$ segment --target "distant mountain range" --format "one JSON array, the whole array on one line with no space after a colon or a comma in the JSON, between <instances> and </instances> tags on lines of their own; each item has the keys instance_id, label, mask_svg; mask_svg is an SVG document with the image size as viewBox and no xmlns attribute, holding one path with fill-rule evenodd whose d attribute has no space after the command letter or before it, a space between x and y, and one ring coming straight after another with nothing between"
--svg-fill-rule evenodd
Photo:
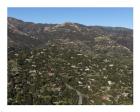
<instances>
[{"instance_id":1,"label":"distant mountain range","mask_svg":"<svg viewBox=\"0 0 140 112\"><path fill-rule=\"evenodd\" d=\"M25 22L21 20L16 19L11 17L8 17L8 38L9 48L10 46L27 47L31 47L44 46L49 41L47 40L56 39L68 39L72 40L89 41L94 41L96 37L103 36L109 37L114 41L117 43L122 45L128 48L132 51L133 49L133 30L131 29L119 27L112 27L94 26L86 26L81 24L75 23L71 23L67 22L63 24L43 24L39 23L37 24L30 22Z\"/></svg>"}]
</instances>

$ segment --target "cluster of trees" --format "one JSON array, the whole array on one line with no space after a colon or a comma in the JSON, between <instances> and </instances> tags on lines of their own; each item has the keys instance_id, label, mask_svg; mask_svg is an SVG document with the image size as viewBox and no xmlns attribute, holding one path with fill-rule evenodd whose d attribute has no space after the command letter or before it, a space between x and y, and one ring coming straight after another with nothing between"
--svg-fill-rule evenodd
<instances>
[{"instance_id":1,"label":"cluster of trees","mask_svg":"<svg viewBox=\"0 0 140 112\"><path fill-rule=\"evenodd\" d=\"M87 50L92 53L87 53L84 48L85 44L81 44L71 41L66 40L65 42L57 40L58 41L50 41L45 48L31 49L33 50L25 49L21 49L9 55L8 64L8 104L36 104L40 105L45 104L49 105L52 104L78 104L79 96L77 93L78 90L82 96L82 104L133 104L133 67L132 52L128 49L122 46L116 44L110 46L110 42L106 47L107 42L100 44L102 40L111 41L106 37L98 37L95 42L95 44L92 48ZM67 42L67 44L64 43Z\"/></svg>"}]
</instances>

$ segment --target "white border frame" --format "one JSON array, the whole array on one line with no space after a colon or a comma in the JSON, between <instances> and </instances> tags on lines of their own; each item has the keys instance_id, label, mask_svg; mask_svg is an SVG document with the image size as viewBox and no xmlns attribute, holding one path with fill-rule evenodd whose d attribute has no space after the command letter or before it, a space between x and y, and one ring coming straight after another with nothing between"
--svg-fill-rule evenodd
<instances>
[{"instance_id":1,"label":"white border frame","mask_svg":"<svg viewBox=\"0 0 140 112\"><path fill-rule=\"evenodd\" d=\"M139 85L140 79L139 70L140 54L139 50L140 40L140 36L139 32L140 28L140 25L138 24L140 20L140 15L139 13L140 9L140 5L139 7L140 1L138 0L88 0L40 0L1 0L0 3L0 33L1 37L0 44L0 49L1 53L0 57L0 112L26 112L24 111L31 112L47 112L45 111L52 112L102 112L135 112L139 111L139 102L140 96ZM82 106L74 105L76 106L71 105L67 106L58 106L40 105L35 105L29 106L31 105L23 106L24 105L17 106L13 106L7 105L7 8L10 7L133 7L134 13L133 11L134 17L133 21L134 21L133 27L134 31L134 82L134 104L132 105L91 105L87 106L83 105Z\"/></svg>"}]
</instances>

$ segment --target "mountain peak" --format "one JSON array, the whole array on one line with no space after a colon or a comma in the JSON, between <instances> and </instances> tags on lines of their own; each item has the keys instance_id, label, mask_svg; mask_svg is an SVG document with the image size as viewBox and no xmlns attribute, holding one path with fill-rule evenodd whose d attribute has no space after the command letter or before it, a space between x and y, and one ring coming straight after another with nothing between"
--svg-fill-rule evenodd
<instances>
[{"instance_id":1,"label":"mountain peak","mask_svg":"<svg viewBox=\"0 0 140 112\"><path fill-rule=\"evenodd\" d=\"M25 22L19 19L17 19L13 17L8 17L8 21L11 22Z\"/></svg>"}]
</instances>

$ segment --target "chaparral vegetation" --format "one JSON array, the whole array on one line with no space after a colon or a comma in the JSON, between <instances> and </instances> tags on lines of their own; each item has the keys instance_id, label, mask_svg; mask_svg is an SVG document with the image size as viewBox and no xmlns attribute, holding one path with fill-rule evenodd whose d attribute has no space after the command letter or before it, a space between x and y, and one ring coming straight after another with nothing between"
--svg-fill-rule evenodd
<instances>
[{"instance_id":1,"label":"chaparral vegetation","mask_svg":"<svg viewBox=\"0 0 140 112\"><path fill-rule=\"evenodd\" d=\"M14 18L8 17L8 104L11 105L78 105L97 105L108 104L106 105L119 104L133 104L133 31L134 30L120 27L87 26L76 23L52 24L37 24L29 22L25 22Z\"/></svg>"}]
</instances>

